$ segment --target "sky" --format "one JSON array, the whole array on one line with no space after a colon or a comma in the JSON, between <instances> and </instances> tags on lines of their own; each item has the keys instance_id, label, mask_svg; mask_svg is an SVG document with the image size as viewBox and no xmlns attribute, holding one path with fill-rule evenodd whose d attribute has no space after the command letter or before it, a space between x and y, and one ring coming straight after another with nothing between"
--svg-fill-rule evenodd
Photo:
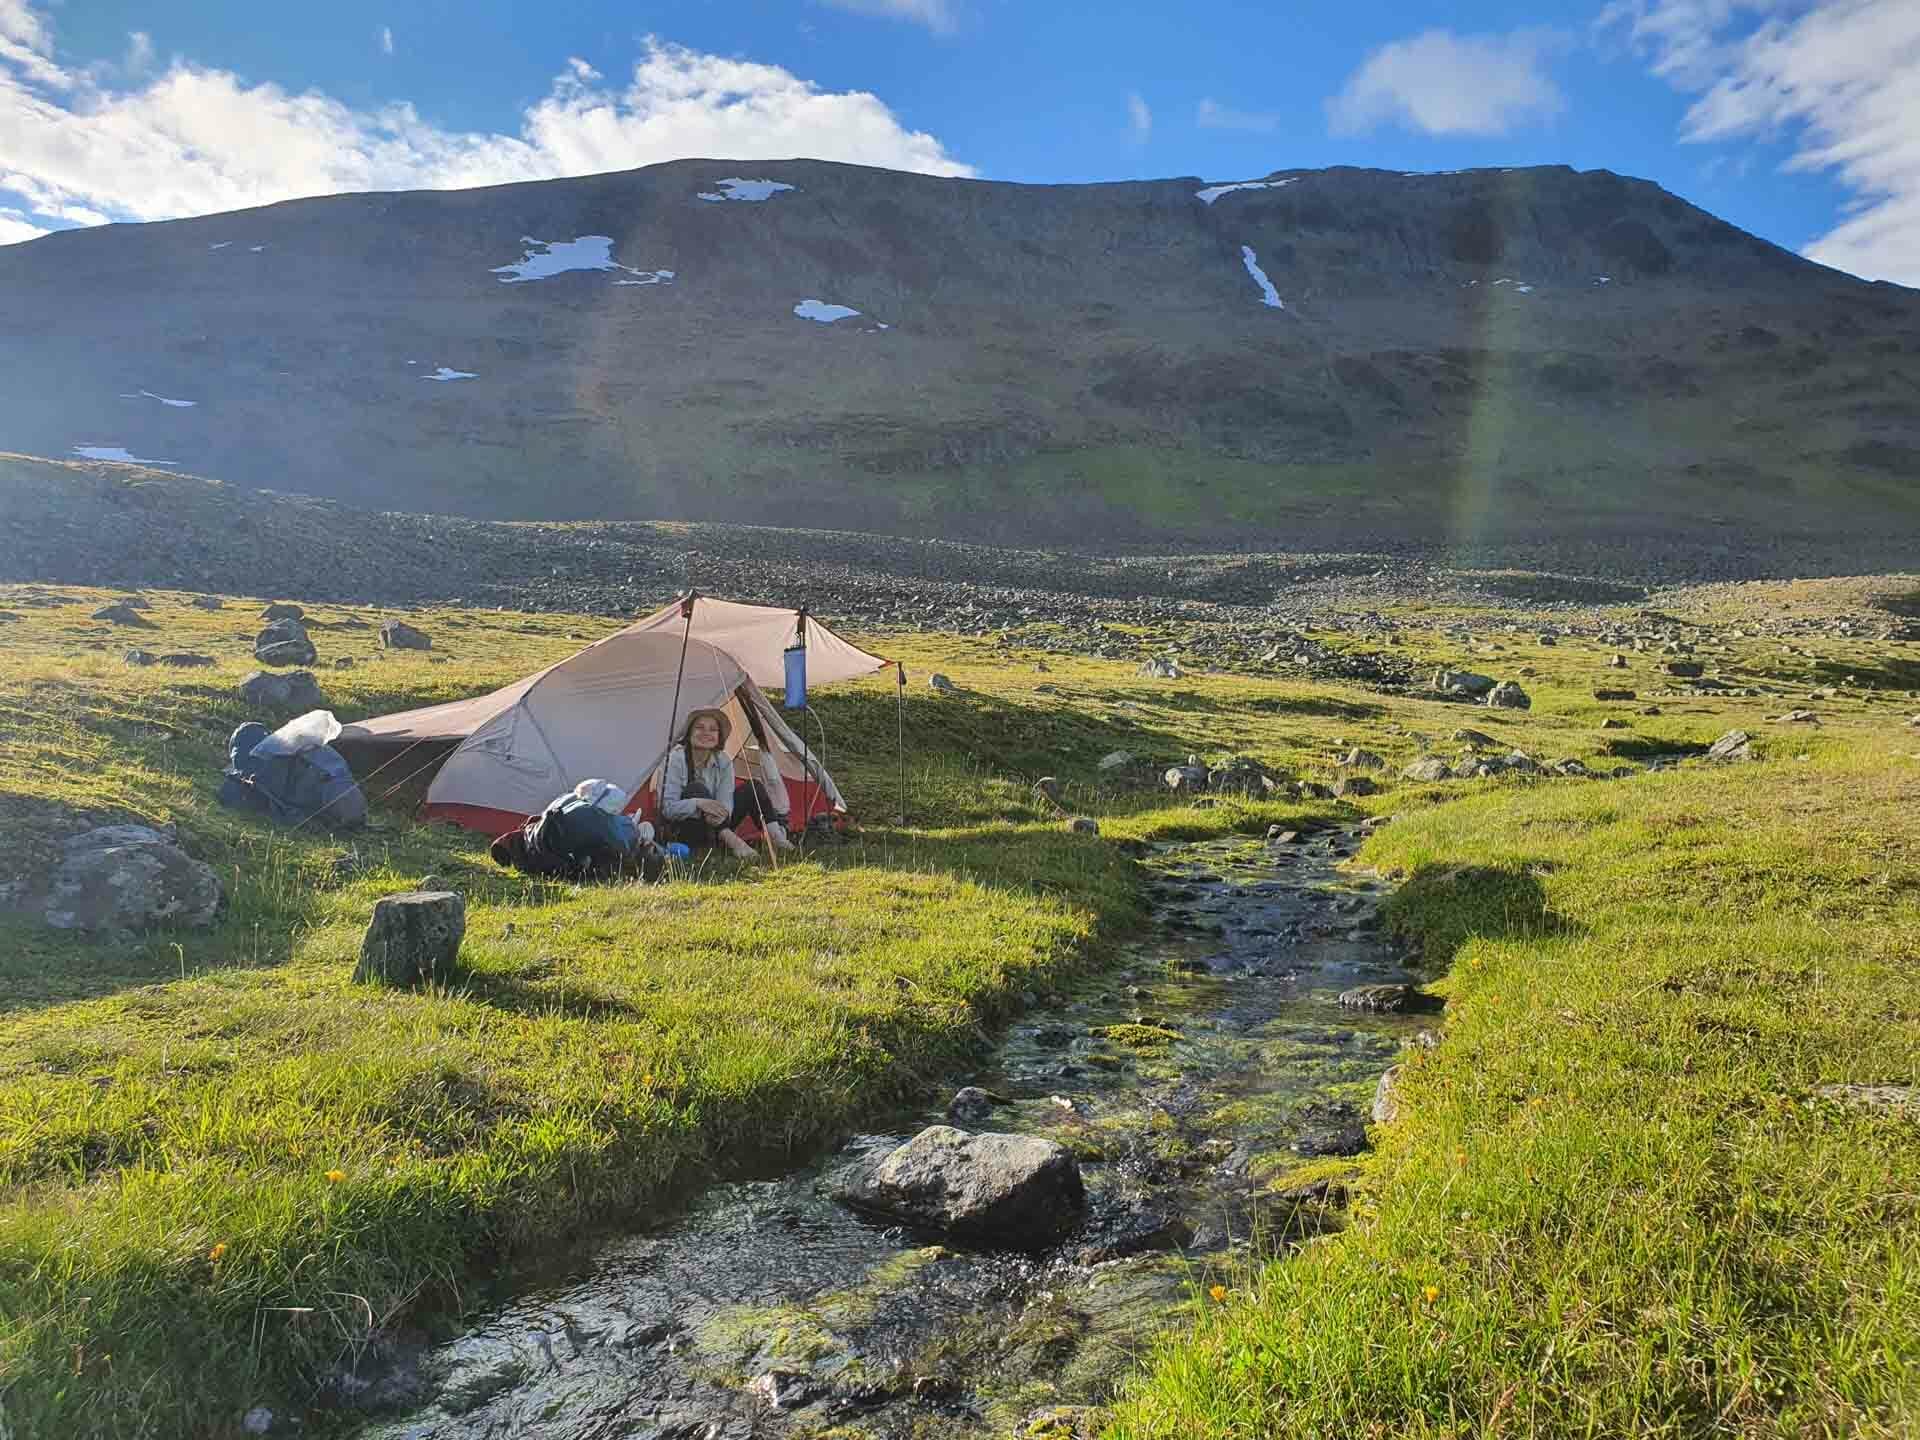
<instances>
[{"instance_id":1,"label":"sky","mask_svg":"<svg viewBox=\"0 0 1920 1440\"><path fill-rule=\"evenodd\" d=\"M0 244L71 226L166 219L341 191L460 187L630 168L677 158L823 158L938 174L1040 184L1192 176L1218 182L1331 164L1413 171L1557 163L1644 177L1771 241L1866 278L1920 286L1920 0L1463 0L1440 4L1104 0L675 0L334 0L317 7L230 0L0 0Z\"/></svg>"}]
</instances>

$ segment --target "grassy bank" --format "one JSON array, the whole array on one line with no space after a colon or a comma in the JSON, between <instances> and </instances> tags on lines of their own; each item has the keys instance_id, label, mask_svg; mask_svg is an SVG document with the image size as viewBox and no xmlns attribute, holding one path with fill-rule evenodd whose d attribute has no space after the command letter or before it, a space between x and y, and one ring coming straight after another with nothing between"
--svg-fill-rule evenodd
<instances>
[{"instance_id":1,"label":"grassy bank","mask_svg":"<svg viewBox=\"0 0 1920 1440\"><path fill-rule=\"evenodd\" d=\"M1911 1435L1920 1424L1920 1223L1920 1113L1869 1109L1821 1094L1831 1084L1920 1081L1920 1010L1912 997L1920 926L1920 734L1794 739L1761 765L1646 776L1624 784L1486 794L1404 817L1370 844L1362 859L1406 875L1395 918L1421 938L1450 998L1441 1045L1408 1060L1352 1228L1267 1269L1251 1292L1207 1308L1194 1334L1170 1341L1117 1418L1114 1436Z\"/></svg>"},{"instance_id":2,"label":"grassy bank","mask_svg":"<svg viewBox=\"0 0 1920 1440\"><path fill-rule=\"evenodd\" d=\"M410 823L396 800L354 841L270 831L213 803L227 732L239 721L253 606L208 613L155 594L149 633L89 621L97 593L21 586L0 595L0 816L10 842L0 883L32 883L76 823L167 822L228 881L230 909L214 930L89 939L48 932L29 911L0 912L0 1410L17 1435L229 1434L251 1403L292 1409L389 1319L454 1308L497 1268L597 1223L647 1213L715 1169L807 1146L962 1069L996 1020L1083 972L1139 915L1129 867L1110 840L1199 836L1298 815L1278 807L1168 807L1149 779L1160 762L1246 753L1294 773L1330 780L1338 752L1365 744L1398 765L1465 722L1544 757L1601 765L1705 744L1732 722L1763 731L1780 698L1686 702L1613 731L1592 684L1618 682L1592 647L1537 648L1504 635L1467 653L1432 620L1406 651L1524 676L1535 710L1502 716L1352 689L1220 674L1161 683L1118 664L1025 657L954 637L883 638L913 669L904 826L891 685L869 681L817 697L831 765L869 828L865 843L763 873L716 867L663 886L583 889L537 884L493 868L478 836ZM1372 805L1411 814L1377 843L1383 860L1421 872L1408 918L1433 929L1436 960L1484 903L1502 916L1530 891L1482 890L1477 870L1436 889L1436 867L1504 866L1474 849L1507 832L1528 866L1554 859L1580 832L1530 815L1565 804L1625 813L1649 797L1707 784L1673 836L1761 843L1714 807L1810 776L1840 815L1828 848L1879 800L1848 757L1878 755L1893 774L1890 699L1852 693L1831 701L1819 736L1781 735L1774 763L1723 777L1393 787ZM413 614L437 649L374 658L375 612L319 607L315 632L331 705L346 718L476 693L553 660L614 627L602 620L459 610ZM468 895L467 974L433 994L364 991L347 980L372 902L431 873ZM1833 888L1820 871L1777 895L1707 849L1683 881L1672 849L1646 862L1641 914L1715 933ZM1727 660L1784 693L1830 671L1865 671L1871 646L1837 641L1788 660L1754 647ZM1521 990L1505 981L1484 1013L1469 990L1435 1066L1457 1065L1476 1013L1495 1052ZM1075 809L1101 817L1104 839L1068 836L1028 790L1039 774L1058 774ZM1571 858L1524 883L1547 887L1554 916L1606 907ZM1606 925L1533 933L1523 906L1498 946L1601 944ZM127 645L208 652L213 668L180 672L124 666ZM1387 1137L1381 1173L1413 1163L1412 1121ZM1409 1079L1409 1107L1436 1104L1438 1068ZM1129 1423L1214 1412L1161 1407L1147 1397ZM1143 758L1129 773L1098 768L1118 748ZM1872 886L1839 886L1841 900L1880 903ZM924 688L930 667L954 678L953 695Z\"/></svg>"}]
</instances>

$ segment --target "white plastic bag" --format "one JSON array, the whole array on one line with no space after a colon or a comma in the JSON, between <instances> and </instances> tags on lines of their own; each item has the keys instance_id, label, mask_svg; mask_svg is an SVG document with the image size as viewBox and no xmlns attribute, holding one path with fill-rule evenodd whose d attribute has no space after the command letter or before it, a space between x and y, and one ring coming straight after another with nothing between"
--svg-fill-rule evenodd
<instances>
[{"instance_id":1,"label":"white plastic bag","mask_svg":"<svg viewBox=\"0 0 1920 1440\"><path fill-rule=\"evenodd\" d=\"M330 710L316 709L290 720L254 747L252 754L264 756L289 756L333 742L342 733L343 727Z\"/></svg>"}]
</instances>

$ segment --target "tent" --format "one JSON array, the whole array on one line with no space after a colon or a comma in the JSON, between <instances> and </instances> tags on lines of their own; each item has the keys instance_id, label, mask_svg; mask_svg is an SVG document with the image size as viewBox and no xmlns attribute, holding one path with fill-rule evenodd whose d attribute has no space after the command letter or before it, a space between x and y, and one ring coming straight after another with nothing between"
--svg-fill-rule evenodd
<instances>
[{"instance_id":1,"label":"tent","mask_svg":"<svg viewBox=\"0 0 1920 1440\"><path fill-rule=\"evenodd\" d=\"M633 814L653 815L659 776L668 750L695 708L721 708L731 720L730 754L751 748L774 763L760 766L777 805L784 798L796 828L812 815L846 808L833 779L762 693L759 685L781 683L784 650L803 635L813 682L827 683L873 672L889 663L857 648L800 611L689 597L522 680L480 697L360 721L346 726L336 743L357 765L396 782L438 764L424 802L424 815L496 835L512 829L583 778L603 777L629 790Z\"/></svg>"}]
</instances>

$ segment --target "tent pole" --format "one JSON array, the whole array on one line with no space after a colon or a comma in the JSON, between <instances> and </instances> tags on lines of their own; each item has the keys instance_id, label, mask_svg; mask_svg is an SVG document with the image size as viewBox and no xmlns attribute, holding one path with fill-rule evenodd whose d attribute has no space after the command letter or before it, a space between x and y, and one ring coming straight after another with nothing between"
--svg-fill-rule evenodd
<instances>
[{"instance_id":1,"label":"tent pole","mask_svg":"<svg viewBox=\"0 0 1920 1440\"><path fill-rule=\"evenodd\" d=\"M675 692L669 713L667 742L662 752L663 760L670 754L675 742L674 730L682 688L682 684L697 591L690 588L681 601L681 611L685 621L682 647L676 672ZM663 830L666 817L661 816Z\"/></svg>"}]
</instances>

